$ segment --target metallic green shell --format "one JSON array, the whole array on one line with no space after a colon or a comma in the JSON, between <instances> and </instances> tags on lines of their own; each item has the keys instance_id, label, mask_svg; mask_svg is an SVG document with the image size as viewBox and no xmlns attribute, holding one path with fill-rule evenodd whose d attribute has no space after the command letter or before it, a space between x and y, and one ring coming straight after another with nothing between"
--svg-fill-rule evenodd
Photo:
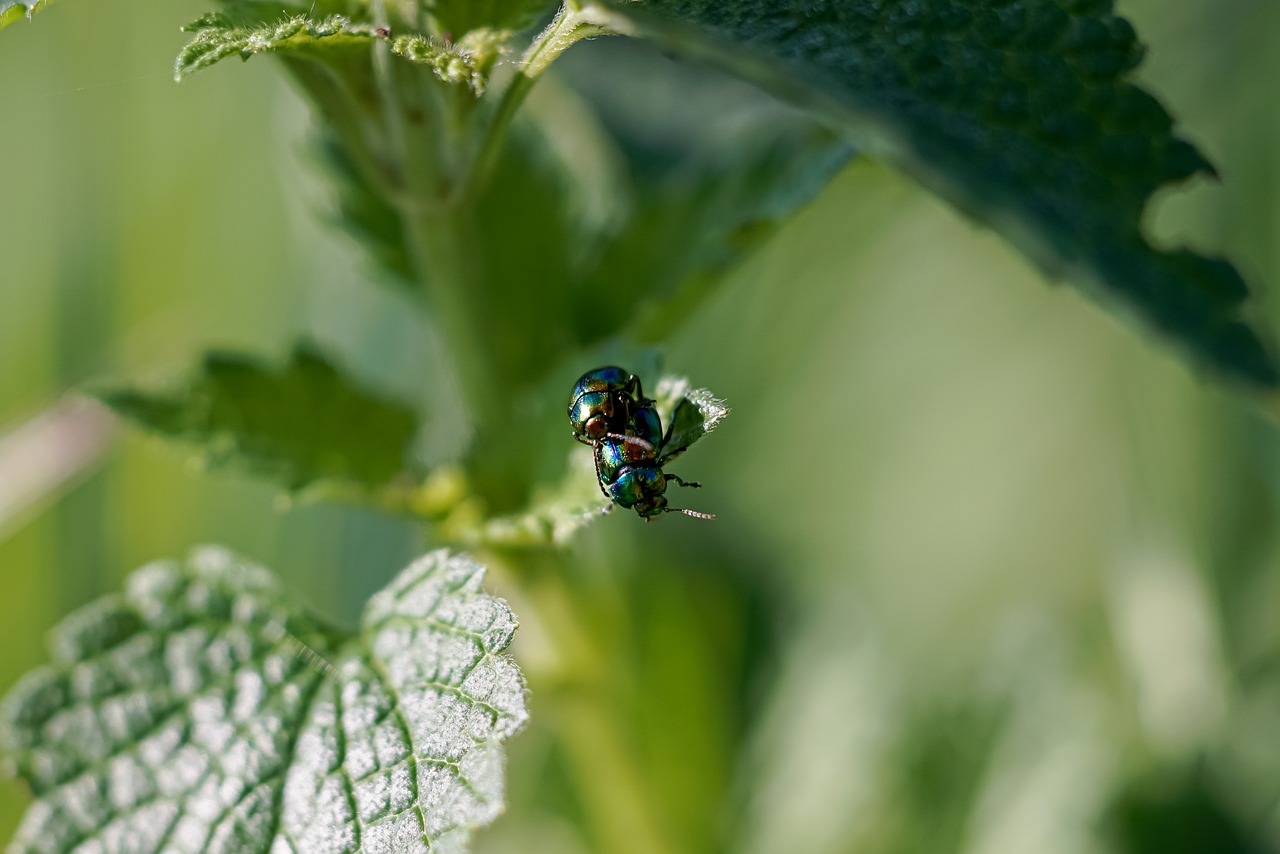
<instances>
[{"instance_id":1,"label":"metallic green shell","mask_svg":"<svg viewBox=\"0 0 1280 854\"><path fill-rule=\"evenodd\" d=\"M568 413L575 439L591 445L599 441L608 433L621 433L625 431L635 403L643 398L639 379L625 370L615 366L606 366L586 372L575 383L569 402Z\"/></svg>"},{"instance_id":2,"label":"metallic green shell","mask_svg":"<svg viewBox=\"0 0 1280 854\"><path fill-rule=\"evenodd\" d=\"M664 442L662 423L654 401L644 397L639 378L616 366L606 366L586 372L575 384L570 400L568 414L577 440L593 446L597 477L602 492L616 504L634 510L643 518L649 519L667 512L666 485L661 453ZM690 515L714 518L694 511L680 510Z\"/></svg>"},{"instance_id":3,"label":"metallic green shell","mask_svg":"<svg viewBox=\"0 0 1280 854\"><path fill-rule=\"evenodd\" d=\"M608 485L607 490L614 501L624 508L637 508L648 510L665 504L664 494L667 480L660 469L647 467L623 468L614 482ZM656 509L655 514L663 511Z\"/></svg>"}]
</instances>

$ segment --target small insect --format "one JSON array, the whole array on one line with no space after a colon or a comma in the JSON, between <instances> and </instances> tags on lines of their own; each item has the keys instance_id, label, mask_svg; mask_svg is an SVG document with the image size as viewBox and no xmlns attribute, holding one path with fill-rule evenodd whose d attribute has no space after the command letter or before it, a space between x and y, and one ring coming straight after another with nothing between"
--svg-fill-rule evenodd
<instances>
[{"instance_id":1,"label":"small insect","mask_svg":"<svg viewBox=\"0 0 1280 854\"><path fill-rule=\"evenodd\" d=\"M639 378L619 367L605 366L587 372L576 382L571 397L568 412L575 439L585 444L595 445L609 433L624 433L637 402L645 400Z\"/></svg>"},{"instance_id":2,"label":"small insect","mask_svg":"<svg viewBox=\"0 0 1280 854\"><path fill-rule=\"evenodd\" d=\"M668 483L695 488L702 486L663 471L664 466L689 446L673 444L671 429L664 436L660 417L654 401L644 397L639 379L620 368L610 366L587 372L575 385L568 410L575 438L593 447L598 483L603 494L612 502L605 512L615 505L633 509L647 521L666 512L679 512L696 518L715 519L715 515L669 506L665 494Z\"/></svg>"}]
</instances>

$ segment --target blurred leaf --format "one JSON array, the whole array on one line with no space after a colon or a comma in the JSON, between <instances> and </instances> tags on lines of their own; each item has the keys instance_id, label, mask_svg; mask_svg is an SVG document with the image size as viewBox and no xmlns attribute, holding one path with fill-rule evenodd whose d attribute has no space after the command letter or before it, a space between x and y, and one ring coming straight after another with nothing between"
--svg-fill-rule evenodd
<instances>
[{"instance_id":1,"label":"blurred leaf","mask_svg":"<svg viewBox=\"0 0 1280 854\"><path fill-rule=\"evenodd\" d=\"M852 157L852 146L804 114L723 73L669 58L639 42L606 40L577 47L554 66L594 109L622 159L627 215L602 234L599 244L578 266L580 296L574 307L579 339L589 346L623 330L642 343L666 340L674 326L686 319L746 257L823 187Z\"/></svg>"},{"instance_id":2,"label":"blurred leaf","mask_svg":"<svg viewBox=\"0 0 1280 854\"><path fill-rule=\"evenodd\" d=\"M1162 775L1161 779L1138 785L1128 791L1111 807L1106 823L1115 851L1125 854L1265 854L1276 849L1261 842L1209 785L1203 773L1198 772L1189 779L1178 779L1180 774Z\"/></svg>"},{"instance_id":3,"label":"blurred leaf","mask_svg":"<svg viewBox=\"0 0 1280 854\"><path fill-rule=\"evenodd\" d=\"M788 124L753 128L735 144L727 145L720 156L682 173L674 170L656 185L643 185L633 219L610 245L591 279L598 288L611 281L615 293L638 292L646 296L629 316L629 332L641 343L666 341L673 327L687 318L717 287L793 213L811 200L848 161L853 151L822 129Z\"/></svg>"},{"instance_id":4,"label":"blurred leaf","mask_svg":"<svg viewBox=\"0 0 1280 854\"><path fill-rule=\"evenodd\" d=\"M273 371L247 356L213 351L206 355L202 371L188 386L165 393L127 389L102 391L98 396L116 412L161 435L201 445L202 458L212 466L232 465L279 479L294 490L320 480L347 481L369 486L382 486L405 471L416 428L415 414L399 403L389 402L358 387L321 355L304 345L297 348L283 371Z\"/></svg>"},{"instance_id":5,"label":"blurred leaf","mask_svg":"<svg viewBox=\"0 0 1280 854\"><path fill-rule=\"evenodd\" d=\"M400 212L385 193L380 192L367 180L340 139L330 129L318 129L316 148L335 189L334 210L322 214L357 244L367 254L380 275L378 280L395 284L417 297L421 296L411 252L405 241L404 226Z\"/></svg>"},{"instance_id":6,"label":"blurred leaf","mask_svg":"<svg viewBox=\"0 0 1280 854\"><path fill-rule=\"evenodd\" d=\"M345 637L290 605L268 573L214 547L195 551L185 566L162 562L132 575L124 595L100 600L65 619L52 636L53 664L29 673L6 697L0 715L0 747L35 796L10 852L107 850L129 854L176 849L216 852L273 851L466 851L471 829L490 823L503 808L502 743L526 721L524 677L504 651L517 626L506 604L482 592L484 569L466 556L434 552L410 566L367 606L357 635Z\"/></svg>"},{"instance_id":7,"label":"blurred leaf","mask_svg":"<svg viewBox=\"0 0 1280 854\"><path fill-rule=\"evenodd\" d=\"M1171 119L1154 98L1125 80L1143 55L1130 24L1111 13L1111 0L1028 0L1024 2L829 0L797 5L786 0L751 0L730 4L698 0L609 1L608 6L631 19L636 33L705 58L832 117L963 210L998 229L1053 275L1068 275L1096 284L1192 355L1230 380L1267 387L1280 383L1273 355L1239 314L1248 289L1231 264L1184 251L1164 252L1149 245L1139 221L1148 199L1161 186L1213 170L1197 150L1171 133Z\"/></svg>"},{"instance_id":8,"label":"blurred leaf","mask_svg":"<svg viewBox=\"0 0 1280 854\"><path fill-rule=\"evenodd\" d=\"M987 700L967 696L933 708L905 710L902 727L890 749L883 774L877 781L884 803L869 819L862 850L890 852L928 852L964 850L964 843L1004 721L1006 709Z\"/></svg>"},{"instance_id":9,"label":"blurred leaf","mask_svg":"<svg viewBox=\"0 0 1280 854\"><path fill-rule=\"evenodd\" d=\"M427 4L433 17L437 20L442 31L456 37L482 27L504 28L515 30L531 25L539 18L549 16L559 4L553 0L434 0Z\"/></svg>"},{"instance_id":10,"label":"blurred leaf","mask_svg":"<svg viewBox=\"0 0 1280 854\"><path fill-rule=\"evenodd\" d=\"M0 29L24 18L28 18L36 12L48 5L53 0L0 0Z\"/></svg>"},{"instance_id":11,"label":"blurred leaf","mask_svg":"<svg viewBox=\"0 0 1280 854\"><path fill-rule=\"evenodd\" d=\"M531 388L565 360L619 334L646 340L665 339L781 222L810 199L850 157L850 145L797 112L727 76L662 57L646 47L617 40L579 47L556 63L565 71L540 82L526 104L474 212L475 246L502 250L470 253L487 291L471 298L484 301L490 354L507 382ZM657 104L644 88L680 96ZM385 254L393 259L406 257L394 240Z\"/></svg>"},{"instance_id":12,"label":"blurred leaf","mask_svg":"<svg viewBox=\"0 0 1280 854\"><path fill-rule=\"evenodd\" d=\"M476 237L471 262L487 292L472 298L484 300L492 356L504 378L520 388L536 383L577 345L575 330L576 306L595 303L594 295L584 291L573 261L599 244L601 234L615 227L619 215L625 215L625 187L618 188L619 177L611 165L607 138L600 135L589 113L556 111L559 121L545 122L540 112L528 113L512 130L487 191L477 201L472 217ZM567 163L559 154L562 150L575 152L576 164ZM610 324L615 318L601 315L599 323ZM624 207L601 208L598 201ZM597 186L614 190L595 195Z\"/></svg>"}]
</instances>

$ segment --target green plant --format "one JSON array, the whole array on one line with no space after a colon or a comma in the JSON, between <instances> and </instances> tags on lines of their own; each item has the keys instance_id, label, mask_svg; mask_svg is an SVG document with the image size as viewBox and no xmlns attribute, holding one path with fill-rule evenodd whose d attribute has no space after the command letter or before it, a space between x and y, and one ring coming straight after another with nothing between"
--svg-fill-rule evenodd
<instances>
[{"instance_id":1,"label":"green plant","mask_svg":"<svg viewBox=\"0 0 1280 854\"><path fill-rule=\"evenodd\" d=\"M1103 2L938 3L569 3L557 10L542 2L269 4L233 1L194 22L175 69L179 79L228 57L274 53L315 114L314 136L333 184L340 224L367 250L377 280L421 309L442 338L461 404L396 402L346 373L337 359L304 344L282 371L241 356L211 355L191 382L170 391L104 390L102 399L154 432L195 443L207 464L239 466L274 478L301 500L340 499L423 520L435 541L466 546L510 577L544 621L564 603L585 622L573 591L541 589L540 577L564 572L554 553L602 503L585 465L562 472L563 397L580 369L615 357L641 371L673 328L709 299L740 259L813 196L851 156L850 142L901 167L969 214L999 230L1051 274L1068 276L1141 318L1208 370L1237 386L1267 394L1278 382L1274 357L1242 317L1244 282L1225 261L1152 247L1139 228L1143 208L1158 187L1210 169L1155 101L1127 80L1141 55L1131 28ZM652 150L641 129L610 117L610 93L584 71L536 83L575 41L608 34L634 35L707 60L808 109L799 114L755 93L744 100L738 124L716 130L705 121L719 90L690 71L687 109L666 117L679 150ZM111 787L110 777L75 777L83 764L45 771L34 734L69 700L47 673L10 700L9 748L39 794L58 804L69 778ZM178 601L145 598L74 617L57 660L69 672L154 629L143 617L168 621L183 614ZM278 647L292 638L332 667L377 668L373 642L339 638L306 623L265 639ZM71 806L35 817L21 844L61 851L109 824L110 811L90 809L72 837L50 832ZM569 743L624 779L635 774L590 726L565 725ZM420 814L424 838L443 847L494 812L461 807L440 825ZM606 727L602 709L566 690L565 718ZM84 763L107 763L130 737L85 747ZM242 823L261 846L280 822L278 808L261 836L262 807ZM596 807L602 851L621 838L605 807ZM671 839L631 837L635 850L668 850ZM229 599L267 583L220 580ZM321 671L297 670L312 691L330 684ZM561 659L584 653L562 637L554 644ZM243 844L240 824L232 822L227 851ZM644 74L653 60L641 55L627 71ZM961 715L982 732L987 711ZM280 725L300 738L309 731L294 720ZM15 19L19 4L8 3L0 23ZM94 699L98 669L84 667Z\"/></svg>"}]
</instances>

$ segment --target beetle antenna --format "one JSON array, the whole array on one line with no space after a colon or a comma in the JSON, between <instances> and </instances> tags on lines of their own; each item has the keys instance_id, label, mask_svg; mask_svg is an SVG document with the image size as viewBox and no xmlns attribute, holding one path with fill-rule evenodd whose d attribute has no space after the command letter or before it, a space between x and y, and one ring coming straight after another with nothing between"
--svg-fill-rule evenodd
<instances>
[{"instance_id":1,"label":"beetle antenna","mask_svg":"<svg viewBox=\"0 0 1280 854\"><path fill-rule=\"evenodd\" d=\"M638 437L621 434L611 433L605 434L609 438L622 441L629 444L639 445L647 451L652 452L655 450L654 445L646 440Z\"/></svg>"},{"instance_id":2,"label":"beetle antenna","mask_svg":"<svg viewBox=\"0 0 1280 854\"><path fill-rule=\"evenodd\" d=\"M704 513L684 508L675 508L667 507L664 512L678 512L696 518L710 520L718 518L713 514Z\"/></svg>"}]
</instances>

